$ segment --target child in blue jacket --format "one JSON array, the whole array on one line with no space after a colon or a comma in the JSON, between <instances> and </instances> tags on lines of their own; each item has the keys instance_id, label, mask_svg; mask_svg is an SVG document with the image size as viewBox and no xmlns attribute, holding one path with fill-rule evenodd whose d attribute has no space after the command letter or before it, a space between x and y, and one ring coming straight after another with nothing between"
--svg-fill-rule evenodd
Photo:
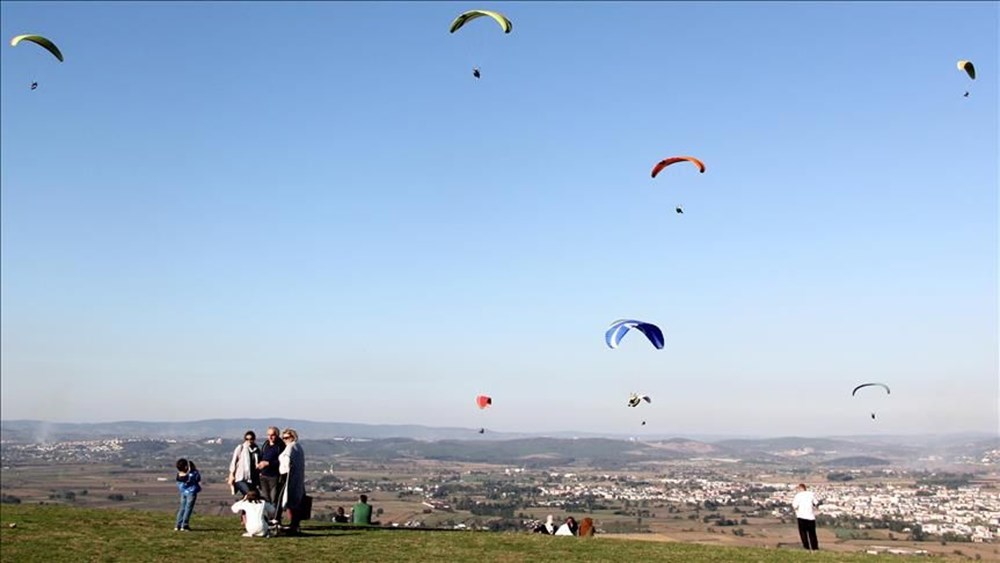
<instances>
[{"instance_id":1,"label":"child in blue jacket","mask_svg":"<svg viewBox=\"0 0 1000 563\"><path fill-rule=\"evenodd\" d=\"M176 478L177 486L180 493L180 506L176 518L175 531L190 531L189 522L193 511L197 496L201 489L200 483L201 477L194 463L184 458L177 460L176 467L178 472Z\"/></svg>"}]
</instances>

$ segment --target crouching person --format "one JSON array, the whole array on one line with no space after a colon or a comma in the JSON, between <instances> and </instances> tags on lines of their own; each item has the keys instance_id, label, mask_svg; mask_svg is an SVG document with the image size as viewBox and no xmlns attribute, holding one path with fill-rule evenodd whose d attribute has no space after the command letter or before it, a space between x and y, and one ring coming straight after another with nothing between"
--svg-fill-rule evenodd
<instances>
[{"instance_id":1,"label":"crouching person","mask_svg":"<svg viewBox=\"0 0 1000 563\"><path fill-rule=\"evenodd\" d=\"M256 489L251 489L243 499L233 504L231 509L235 513L244 513L244 522L245 530L244 537L269 537L268 515L274 512L274 507L269 503L262 500Z\"/></svg>"}]
</instances>

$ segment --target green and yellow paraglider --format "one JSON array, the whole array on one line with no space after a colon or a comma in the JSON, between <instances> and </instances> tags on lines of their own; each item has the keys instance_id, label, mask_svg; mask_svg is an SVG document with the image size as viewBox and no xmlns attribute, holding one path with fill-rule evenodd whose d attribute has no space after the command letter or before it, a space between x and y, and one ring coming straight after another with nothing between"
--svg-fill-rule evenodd
<instances>
[{"instance_id":1,"label":"green and yellow paraglider","mask_svg":"<svg viewBox=\"0 0 1000 563\"><path fill-rule=\"evenodd\" d=\"M10 42L11 47L15 47L23 41L34 43L45 49L55 57L60 62L64 61L63 55L57 46L50 40L44 36L31 34L25 34L13 37ZM34 91L38 85L38 81L32 81L30 88Z\"/></svg>"},{"instance_id":2,"label":"green and yellow paraglider","mask_svg":"<svg viewBox=\"0 0 1000 563\"><path fill-rule=\"evenodd\" d=\"M42 47L48 51L62 63L64 60L63 55L57 46L50 40L40 35L27 34L23 35L18 35L11 39L10 45L14 47L23 41L26 41L34 43Z\"/></svg>"},{"instance_id":3,"label":"green and yellow paraglider","mask_svg":"<svg viewBox=\"0 0 1000 563\"><path fill-rule=\"evenodd\" d=\"M512 23L507 17L498 12L486 10L471 10L463 13L456 17L450 27L450 33L454 33L460 29L468 22L481 17L488 17L495 21L501 28L505 34L509 34L512 30ZM481 71L479 66L474 66L472 72L473 76L477 79L481 78Z\"/></svg>"}]
</instances>

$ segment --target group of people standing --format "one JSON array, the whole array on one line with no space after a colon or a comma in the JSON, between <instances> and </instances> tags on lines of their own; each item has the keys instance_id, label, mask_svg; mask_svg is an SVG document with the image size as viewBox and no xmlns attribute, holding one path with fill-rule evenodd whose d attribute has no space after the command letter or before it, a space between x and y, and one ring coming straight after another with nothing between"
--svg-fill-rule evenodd
<instances>
[{"instance_id":1,"label":"group of people standing","mask_svg":"<svg viewBox=\"0 0 1000 563\"><path fill-rule=\"evenodd\" d=\"M232 507L233 512L241 514L246 531L245 536L269 536L271 529L279 529L290 534L298 534L300 520L308 517L310 500L305 491L305 466L304 451L298 440L298 433L290 427L282 431L272 425L267 430L264 446L257 445L255 432L251 429L244 433L244 440L233 451L226 480L233 494L242 497ZM180 493L180 503L175 524L175 531L190 531L190 521L201 485L201 476L193 461L181 457L177 462L176 484ZM288 525L281 527L282 510L287 514Z\"/></svg>"},{"instance_id":2,"label":"group of people standing","mask_svg":"<svg viewBox=\"0 0 1000 563\"><path fill-rule=\"evenodd\" d=\"M312 499L306 494L304 450L299 442L297 430L290 428L282 430L272 426L267 428L265 442L258 446L256 433L252 430L245 431L243 441L234 448L228 468L226 480L233 494L241 498L231 506L232 511L241 515L246 537L267 536L277 530L290 535L298 534L301 520L310 518ZM201 490L201 476L192 461L182 458L176 462L177 472L176 481L180 496L180 505L176 518L175 531L190 531L190 520L198 494ZM333 521L372 526L372 507L363 493L348 516L340 506ZM281 526L282 514L287 517L287 525Z\"/></svg>"},{"instance_id":3,"label":"group of people standing","mask_svg":"<svg viewBox=\"0 0 1000 563\"><path fill-rule=\"evenodd\" d=\"M280 431L276 426L267 427L264 445L257 445L255 432L251 430L244 432L244 441L235 447L231 458L226 481L234 495L239 495L242 499L232 506L233 512L242 513L247 536L269 536L270 528L280 526L282 511L287 515L288 525L280 528L285 533L298 534L300 521L309 514L310 509L305 489L305 466L304 451L298 440L298 432L290 427Z\"/></svg>"}]
</instances>

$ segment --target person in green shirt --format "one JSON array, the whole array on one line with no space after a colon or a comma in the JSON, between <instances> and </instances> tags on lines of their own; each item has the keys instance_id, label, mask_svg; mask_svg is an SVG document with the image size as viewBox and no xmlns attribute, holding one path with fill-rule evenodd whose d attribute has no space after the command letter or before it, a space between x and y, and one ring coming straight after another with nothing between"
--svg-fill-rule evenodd
<instances>
[{"instance_id":1,"label":"person in green shirt","mask_svg":"<svg viewBox=\"0 0 1000 563\"><path fill-rule=\"evenodd\" d=\"M352 524L371 525L372 507L368 502L368 496L362 493L359 498L359 502L354 505L352 511Z\"/></svg>"}]
</instances>

